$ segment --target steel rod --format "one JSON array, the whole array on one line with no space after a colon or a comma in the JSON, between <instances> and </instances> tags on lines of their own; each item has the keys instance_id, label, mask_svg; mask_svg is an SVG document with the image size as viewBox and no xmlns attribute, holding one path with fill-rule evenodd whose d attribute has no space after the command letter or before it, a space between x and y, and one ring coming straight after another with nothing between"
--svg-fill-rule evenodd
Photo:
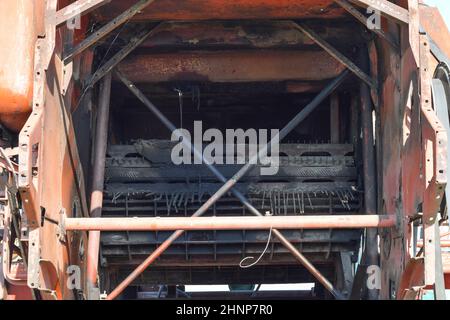
<instances>
[{"instance_id":1,"label":"steel rod","mask_svg":"<svg viewBox=\"0 0 450 320\"><path fill-rule=\"evenodd\" d=\"M403 24L409 24L409 11L406 9L387 0L349 0L352 2L358 5L358 6L369 7L378 11L385 17L398 23Z\"/></svg>"},{"instance_id":2,"label":"steel rod","mask_svg":"<svg viewBox=\"0 0 450 320\"><path fill-rule=\"evenodd\" d=\"M360 87L360 98L362 134L363 177L364 189L364 202L366 214L371 215L377 214L377 189L376 168L375 151L374 138L373 115L373 105L369 86L365 83L361 82ZM365 248L367 256L367 266L379 265L378 243L377 238L378 234L376 229L370 229L366 231L366 239ZM360 58L362 67L365 72L370 72L369 57L366 48L360 48ZM378 289L371 289L369 292L369 299L373 300L378 298Z\"/></svg>"},{"instance_id":3,"label":"steel rod","mask_svg":"<svg viewBox=\"0 0 450 320\"><path fill-rule=\"evenodd\" d=\"M102 212L104 182L106 155L108 136L109 111L110 103L111 82L112 76L109 72L103 79L101 83L97 121L94 145L94 161L92 171L92 189L90 201L90 218L100 217ZM97 280L100 240L100 231L93 231L89 233L87 255L87 279L88 283L92 288L96 287Z\"/></svg>"},{"instance_id":4,"label":"steel rod","mask_svg":"<svg viewBox=\"0 0 450 320\"><path fill-rule=\"evenodd\" d=\"M130 217L124 218L120 217L106 218L65 218L64 225L66 231L170 231L183 230L187 231L202 230L244 230L279 229L330 229L381 228L386 228L394 226L396 221L394 216L366 215L314 215L312 216L267 216L261 217L245 216L209 217Z\"/></svg>"},{"instance_id":5,"label":"steel rod","mask_svg":"<svg viewBox=\"0 0 450 320\"><path fill-rule=\"evenodd\" d=\"M174 233L146 259L121 283L108 295L108 300L114 299L130 284L156 259L169 247L171 243L177 239L185 231L179 230ZM332 92L344 81L349 72L346 69L340 76L335 79L307 106L298 114L296 118L292 121L281 131L280 136L286 135L308 115ZM343 299L342 295L336 290L332 284L291 244L276 228L273 233L286 247L302 265L306 267L313 275L332 295L338 299ZM138 89L118 71L115 71L118 77L152 113L154 113L167 128L173 132L176 128L145 96L142 92ZM226 178L210 163L204 159L202 153L193 146L188 139L181 139L186 145L194 151L194 156L200 158L217 178L224 183L227 182ZM241 193L230 185L226 187L249 209L251 213L257 216L263 216ZM202 206L207 209L200 209L192 217L200 216L215 202L210 202L217 200L210 199L209 203ZM253 166L249 165L246 169L244 166L241 170L248 170ZM267 144L265 148L267 151Z\"/></svg>"}]
</instances>

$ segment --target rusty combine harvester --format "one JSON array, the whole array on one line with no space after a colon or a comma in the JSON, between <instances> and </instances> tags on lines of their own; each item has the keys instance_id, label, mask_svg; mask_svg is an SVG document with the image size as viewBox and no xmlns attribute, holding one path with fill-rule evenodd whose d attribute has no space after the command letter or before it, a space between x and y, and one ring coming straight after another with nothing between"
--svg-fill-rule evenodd
<instances>
[{"instance_id":1,"label":"rusty combine harvester","mask_svg":"<svg viewBox=\"0 0 450 320\"><path fill-rule=\"evenodd\" d=\"M0 164L1 168L0 223L2 234L0 299L135 299L152 297L202 297L201 293L189 295L184 289L189 285L229 285L235 298L249 295L235 288L253 289L251 297L259 298L264 294L251 288L265 284L314 283L314 295L290 294L292 298L357 299L444 299L450 286L450 261L447 208L448 140L450 97L450 34L438 10L416 0L58 0L1 0L0 5ZM172 134L177 127L194 133L194 123L200 121L204 128L225 133L227 129L279 129L279 168L275 175L260 175L265 164L250 162L234 164L212 163L208 158L196 164L175 164L171 156L177 143ZM194 143L193 158L201 161L206 143ZM288 297L282 292L266 292L265 297ZM186 135L180 140L184 147L192 147ZM270 143L259 148L260 153L274 147ZM226 156L216 153L214 157L224 162ZM252 148L249 142L240 151Z\"/></svg>"}]
</instances>

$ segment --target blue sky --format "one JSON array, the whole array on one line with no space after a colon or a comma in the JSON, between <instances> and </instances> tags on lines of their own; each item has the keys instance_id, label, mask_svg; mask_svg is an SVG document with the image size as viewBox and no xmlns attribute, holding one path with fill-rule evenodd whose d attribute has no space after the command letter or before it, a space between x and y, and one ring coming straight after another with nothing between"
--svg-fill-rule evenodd
<instances>
[{"instance_id":1,"label":"blue sky","mask_svg":"<svg viewBox=\"0 0 450 320\"><path fill-rule=\"evenodd\" d=\"M438 7L440 11L446 22L448 28L450 29L450 0L426 0L425 3L429 4L429 5Z\"/></svg>"}]
</instances>

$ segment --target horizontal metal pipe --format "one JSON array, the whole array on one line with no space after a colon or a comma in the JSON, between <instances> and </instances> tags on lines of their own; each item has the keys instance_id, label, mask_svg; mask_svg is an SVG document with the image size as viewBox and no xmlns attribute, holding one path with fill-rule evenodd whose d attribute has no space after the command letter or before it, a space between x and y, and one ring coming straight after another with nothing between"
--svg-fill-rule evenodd
<instances>
[{"instance_id":1,"label":"horizontal metal pipe","mask_svg":"<svg viewBox=\"0 0 450 320\"><path fill-rule=\"evenodd\" d=\"M341 229L366 228L393 227L396 222L395 216L361 215L322 215L318 216L296 216L244 217L240 216L232 217L171 217L167 218L155 217L101 218L64 218L63 225L66 231L72 231L76 230L85 231L165 231L183 230L187 231L198 230L256 230L273 228L276 229L328 229L332 228Z\"/></svg>"},{"instance_id":2,"label":"horizontal metal pipe","mask_svg":"<svg viewBox=\"0 0 450 320\"><path fill-rule=\"evenodd\" d=\"M137 83L147 83L181 81L201 81L222 83L227 82L283 81L289 80L310 81L321 81L337 77L345 68L341 63L325 52L310 50L268 50L256 49L254 50L199 51L193 51L170 53L162 53L152 52L133 55L122 61L118 66L118 70L130 81Z\"/></svg>"}]
</instances>

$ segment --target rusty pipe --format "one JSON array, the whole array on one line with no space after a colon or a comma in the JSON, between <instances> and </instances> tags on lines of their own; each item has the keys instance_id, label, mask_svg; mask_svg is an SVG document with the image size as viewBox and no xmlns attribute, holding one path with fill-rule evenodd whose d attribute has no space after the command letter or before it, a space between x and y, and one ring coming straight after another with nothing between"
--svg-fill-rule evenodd
<instances>
[{"instance_id":1,"label":"rusty pipe","mask_svg":"<svg viewBox=\"0 0 450 320\"><path fill-rule=\"evenodd\" d=\"M354 224L357 219L363 225L375 227L382 225L386 227L390 227L394 226L396 222L394 216L380 216L370 217L366 215L362 216L349 216L343 219L347 222L340 221L339 223L334 219L338 216L323 216L279 217L224 217L228 219L227 231L233 223L239 229L244 229L244 224L249 227L255 226L255 219L260 219L261 223L265 224L265 228L274 227L266 222L274 222L272 218L280 219L279 222L286 221L286 227L292 227L291 218L301 218L303 228L310 224L306 223L308 219L310 223L314 222L315 228L322 224L327 230L332 223L334 226ZM177 230L154 251L107 296L107 300L113 300L118 297L123 290L127 287L171 245L176 239L182 235L185 230ZM318 281L337 298L342 299L342 296L333 286L277 229L273 229L273 233L280 241L309 272L311 272ZM192 221L205 221L213 219L223 219L225 218L212 217L214 218L180 218L186 221L186 226L192 226ZM71 227L71 217L65 221L66 229ZM155 219L160 221L164 219L180 219L178 218L149 218ZM121 218L122 222L115 224L119 227L126 225ZM136 220L141 218L126 218L130 220ZM243 223L246 219L253 219ZM103 219L100 223L104 227ZM372 221L368 221L372 218L376 218ZM199 219L208 219L206 220L197 220ZM173 221L168 224L172 225ZM220 222L218 220L213 221Z\"/></svg>"},{"instance_id":2,"label":"rusty pipe","mask_svg":"<svg viewBox=\"0 0 450 320\"><path fill-rule=\"evenodd\" d=\"M65 218L63 224L66 231L170 231L183 230L187 231L202 230L244 230L279 229L346 229L369 228L385 228L394 226L396 222L393 215L386 216L374 215L313 215L309 216L272 216L256 217L252 216L218 217L132 217L123 218L121 217L105 218Z\"/></svg>"},{"instance_id":3,"label":"rusty pipe","mask_svg":"<svg viewBox=\"0 0 450 320\"><path fill-rule=\"evenodd\" d=\"M90 203L90 217L101 217L102 208L104 183L105 166L108 134L109 108L110 103L111 83L112 76L109 72L103 79L100 86L100 92L96 131L94 145L94 160L92 176L92 189ZM96 288L97 280L100 240L100 231L93 231L89 233L87 256L87 280L90 288Z\"/></svg>"}]
</instances>

